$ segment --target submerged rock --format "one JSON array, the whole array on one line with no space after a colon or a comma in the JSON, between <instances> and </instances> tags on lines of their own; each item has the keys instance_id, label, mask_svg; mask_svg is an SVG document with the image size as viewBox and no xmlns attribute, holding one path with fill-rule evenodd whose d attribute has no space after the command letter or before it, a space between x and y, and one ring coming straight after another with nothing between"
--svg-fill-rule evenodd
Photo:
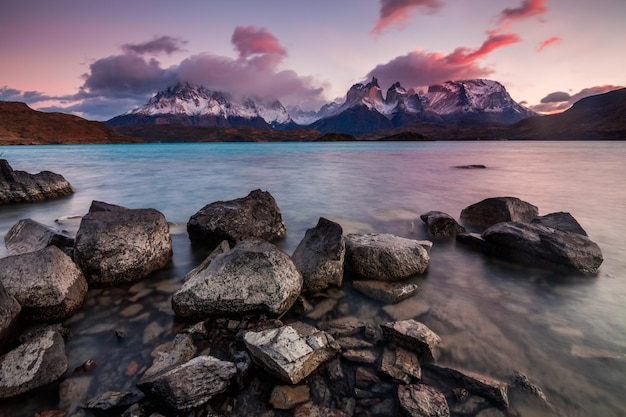
<instances>
[{"instance_id":1,"label":"submerged rock","mask_svg":"<svg viewBox=\"0 0 626 417\"><path fill-rule=\"evenodd\" d=\"M384 281L395 281L407 278L414 275L424 273L428 266L430 259L428 252L432 246L432 242L409 239L389 234L348 234L346 238L346 255L347 263L355 273L366 279Z\"/></svg>"},{"instance_id":2,"label":"submerged rock","mask_svg":"<svg viewBox=\"0 0 626 417\"><path fill-rule=\"evenodd\" d=\"M459 224L453 217L446 213L438 211L430 211L420 216L421 220L426 224L431 235L436 238L446 238L456 236L457 234L466 232L465 228Z\"/></svg>"},{"instance_id":3,"label":"submerged rock","mask_svg":"<svg viewBox=\"0 0 626 417\"><path fill-rule=\"evenodd\" d=\"M303 239L297 247L292 256L294 261L302 273L304 281L303 292L316 292L332 286L340 287L343 281L345 248L345 243L342 226L323 217L318 220L316 227L307 230Z\"/></svg>"},{"instance_id":4,"label":"submerged rock","mask_svg":"<svg viewBox=\"0 0 626 417\"><path fill-rule=\"evenodd\" d=\"M13 397L31 390L48 384L56 380L64 374L68 367L68 360L65 354L65 346L62 336L55 330L51 328L45 328L33 335L30 339L1 357L0 358L0 398L6 398Z\"/></svg>"},{"instance_id":5,"label":"submerged rock","mask_svg":"<svg viewBox=\"0 0 626 417\"><path fill-rule=\"evenodd\" d=\"M88 214L83 217L75 241L75 260L84 272L89 283L98 286L109 286L133 281L143 278L152 272L164 267L170 262L172 255L172 245L168 224L163 214L154 209L130 209L101 202L93 201Z\"/></svg>"},{"instance_id":6,"label":"submerged rock","mask_svg":"<svg viewBox=\"0 0 626 417\"><path fill-rule=\"evenodd\" d=\"M69 256L55 246L49 246L38 251L5 257L0 259L0 280L6 289L20 304L22 308L22 316L28 321L60 321L70 316L82 305L88 289L87 283L82 272Z\"/></svg>"},{"instance_id":7,"label":"submerged rock","mask_svg":"<svg viewBox=\"0 0 626 417\"><path fill-rule=\"evenodd\" d=\"M223 240L227 240L232 246L245 239L254 237L263 239L271 242L286 235L287 231L282 219L280 210L273 196L269 192L256 189L252 191L245 197L227 201L218 201L207 205L190 217L186 227L191 240L204 243L211 246L215 246Z\"/></svg>"},{"instance_id":8,"label":"submerged rock","mask_svg":"<svg viewBox=\"0 0 626 417\"><path fill-rule=\"evenodd\" d=\"M93 410L102 414L119 415L132 405L141 400L144 396L139 392L135 392L131 391L125 392L107 391L91 399L85 404L84 408Z\"/></svg>"},{"instance_id":9,"label":"submerged rock","mask_svg":"<svg viewBox=\"0 0 626 417\"><path fill-rule=\"evenodd\" d=\"M422 323L412 319L406 320L383 323L380 326L383 332L385 339L392 341L405 348L418 354L418 357L426 361L432 361L436 355L435 347L441 342L441 338L425 325Z\"/></svg>"},{"instance_id":10,"label":"submerged rock","mask_svg":"<svg viewBox=\"0 0 626 417\"><path fill-rule=\"evenodd\" d=\"M55 198L72 194L74 191L69 182L62 176L49 171L43 171L37 174L32 174L22 171L14 171L6 159L0 159L0 204L21 203L41 201L48 199Z\"/></svg>"},{"instance_id":11,"label":"submerged rock","mask_svg":"<svg viewBox=\"0 0 626 417\"><path fill-rule=\"evenodd\" d=\"M302 276L290 257L276 246L264 240L255 238L241 242L231 250L216 257L207 267L188 279L172 297L172 307L177 315L183 317L199 317L215 315L238 314L261 311L279 315L287 311L299 296L302 288Z\"/></svg>"},{"instance_id":12,"label":"submerged rock","mask_svg":"<svg viewBox=\"0 0 626 417\"><path fill-rule=\"evenodd\" d=\"M15 255L39 250L49 246L57 246L67 254L71 255L74 244L74 239L66 235L59 233L47 226L31 219L22 219L11 228L4 238L6 248L9 255Z\"/></svg>"},{"instance_id":13,"label":"submerged rock","mask_svg":"<svg viewBox=\"0 0 626 417\"><path fill-rule=\"evenodd\" d=\"M412 385L399 385L397 390L399 402L401 407L407 416L416 417L450 417L450 411L444 395L439 391L434 388L424 384L414 384Z\"/></svg>"},{"instance_id":14,"label":"submerged rock","mask_svg":"<svg viewBox=\"0 0 626 417\"><path fill-rule=\"evenodd\" d=\"M389 304L396 303L409 297L417 292L418 288L416 284L407 283L389 282L365 280L352 282L353 288L369 297Z\"/></svg>"},{"instance_id":15,"label":"submerged rock","mask_svg":"<svg viewBox=\"0 0 626 417\"><path fill-rule=\"evenodd\" d=\"M269 372L289 383L296 384L313 372L319 365L335 356L341 349L332 336L314 327L301 322L297 322L278 328L270 329L258 332L249 332L244 335L244 341L253 359Z\"/></svg>"},{"instance_id":16,"label":"submerged rock","mask_svg":"<svg viewBox=\"0 0 626 417\"><path fill-rule=\"evenodd\" d=\"M460 216L461 221L467 225L476 227L487 228L501 222L507 222L512 221L528 223L532 221L538 214L538 208L535 206L516 197L495 197L488 198L463 209Z\"/></svg>"}]
</instances>

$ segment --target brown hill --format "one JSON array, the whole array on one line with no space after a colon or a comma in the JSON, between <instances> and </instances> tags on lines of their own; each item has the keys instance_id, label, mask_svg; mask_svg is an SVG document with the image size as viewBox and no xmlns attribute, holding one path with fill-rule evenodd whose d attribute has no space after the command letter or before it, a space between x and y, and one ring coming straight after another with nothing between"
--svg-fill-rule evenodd
<instances>
[{"instance_id":1,"label":"brown hill","mask_svg":"<svg viewBox=\"0 0 626 417\"><path fill-rule=\"evenodd\" d=\"M88 121L77 116L61 113L47 113L34 110L28 107L25 103L0 101L0 145L60 144L133 143L144 142L140 139L121 135L103 123L94 121Z\"/></svg>"}]
</instances>

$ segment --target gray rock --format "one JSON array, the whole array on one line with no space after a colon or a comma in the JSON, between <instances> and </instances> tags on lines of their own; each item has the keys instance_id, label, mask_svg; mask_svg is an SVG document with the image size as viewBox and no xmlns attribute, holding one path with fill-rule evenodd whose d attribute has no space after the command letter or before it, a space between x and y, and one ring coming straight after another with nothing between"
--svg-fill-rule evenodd
<instances>
[{"instance_id":1,"label":"gray rock","mask_svg":"<svg viewBox=\"0 0 626 417\"><path fill-rule=\"evenodd\" d=\"M63 252L55 246L49 246L41 250L7 257L0 259L0 280L6 289L20 304L22 308L22 317L30 321L60 321L68 317L81 307L87 292L88 287L83 273L73 261Z\"/></svg>"},{"instance_id":2,"label":"gray rock","mask_svg":"<svg viewBox=\"0 0 626 417\"><path fill-rule=\"evenodd\" d=\"M85 404L84 408L93 410L102 413L119 415L132 405L140 401L144 396L139 392L135 392L131 391L125 392L107 391L90 400Z\"/></svg>"},{"instance_id":3,"label":"gray rock","mask_svg":"<svg viewBox=\"0 0 626 417\"><path fill-rule=\"evenodd\" d=\"M435 348L441 342L441 338L425 325L422 323L412 319L407 320L383 323L380 325L385 339L394 342L403 347L417 354L419 359L426 361L431 361L437 356Z\"/></svg>"},{"instance_id":4,"label":"gray rock","mask_svg":"<svg viewBox=\"0 0 626 417\"><path fill-rule=\"evenodd\" d=\"M384 281L395 281L407 278L416 274L422 274L428 266L430 258L428 252L432 246L432 242L426 241L419 241L400 237L389 234L348 234L346 238L346 259L348 264L356 274L366 279Z\"/></svg>"},{"instance_id":5,"label":"gray rock","mask_svg":"<svg viewBox=\"0 0 626 417\"><path fill-rule=\"evenodd\" d=\"M172 255L172 245L168 224L162 213L153 209L130 209L105 203L94 201L88 214L83 217L75 241L75 260L84 272L89 283L98 286L109 286L133 281L143 278L152 272L164 267L170 262Z\"/></svg>"},{"instance_id":6,"label":"gray rock","mask_svg":"<svg viewBox=\"0 0 626 417\"><path fill-rule=\"evenodd\" d=\"M599 246L586 236L576 233L564 232L537 224L533 224L514 222L498 223L483 232L482 237L487 244L486 251L495 256L528 265L552 269L562 271L576 272L588 275L595 275L603 261L603 257Z\"/></svg>"},{"instance_id":7,"label":"gray rock","mask_svg":"<svg viewBox=\"0 0 626 417\"><path fill-rule=\"evenodd\" d=\"M299 244L293 254L292 258L302 273L304 281L303 292L316 292L332 286L340 287L343 281L345 248L345 243L342 226L323 217L318 220L316 227L307 230L303 239Z\"/></svg>"},{"instance_id":8,"label":"gray rock","mask_svg":"<svg viewBox=\"0 0 626 417\"><path fill-rule=\"evenodd\" d=\"M14 297L7 292L0 279L0 346L7 339L14 328L21 310L21 306Z\"/></svg>"},{"instance_id":9,"label":"gray rock","mask_svg":"<svg viewBox=\"0 0 626 417\"><path fill-rule=\"evenodd\" d=\"M214 396L224 391L228 388L231 379L237 372L234 363L220 360L210 356L199 356L168 371L159 374L152 378L140 382L137 386L153 404L161 405L176 412L186 412L206 403Z\"/></svg>"},{"instance_id":10,"label":"gray rock","mask_svg":"<svg viewBox=\"0 0 626 417\"><path fill-rule=\"evenodd\" d=\"M379 369L380 372L387 375L393 379L396 383L407 384L421 379L421 369L418 358L416 354L401 347L392 348L386 347L384 351L381 363Z\"/></svg>"},{"instance_id":11,"label":"gray rock","mask_svg":"<svg viewBox=\"0 0 626 417\"><path fill-rule=\"evenodd\" d=\"M484 228L490 227L497 223L513 221L527 223L531 222L538 214L538 208L530 203L521 200L515 197L495 197L488 198L463 209L460 216L460 220L467 225Z\"/></svg>"},{"instance_id":12,"label":"gray rock","mask_svg":"<svg viewBox=\"0 0 626 417\"><path fill-rule=\"evenodd\" d=\"M464 227L459 224L453 217L446 213L438 211L430 211L420 216L421 220L426 224L431 235L436 238L447 238L455 236L460 233L465 233L466 231Z\"/></svg>"},{"instance_id":13,"label":"gray rock","mask_svg":"<svg viewBox=\"0 0 626 417\"><path fill-rule=\"evenodd\" d=\"M173 341L159 346L153 351L152 355L155 359L151 367L146 370L142 377L143 380L153 377L159 373L188 361L193 358L197 350L193 342L192 335L182 333L175 336Z\"/></svg>"},{"instance_id":14,"label":"gray rock","mask_svg":"<svg viewBox=\"0 0 626 417\"><path fill-rule=\"evenodd\" d=\"M501 381L473 372L433 365L429 365L429 369L434 371L441 376L452 379L456 382L459 383L472 394L480 396L490 400L496 404L501 406L508 407L509 403L507 394L508 386L506 382Z\"/></svg>"},{"instance_id":15,"label":"gray rock","mask_svg":"<svg viewBox=\"0 0 626 417\"><path fill-rule=\"evenodd\" d=\"M244 335L244 341L248 350L255 361L267 371L292 384L296 384L311 373L322 363L333 357L339 352L340 348L332 336L300 321L283 327L256 332L249 332Z\"/></svg>"},{"instance_id":16,"label":"gray rock","mask_svg":"<svg viewBox=\"0 0 626 417\"><path fill-rule=\"evenodd\" d=\"M56 380L64 374L68 367L68 360L65 353L65 346L62 336L55 330L48 328L35 333L32 338L0 357L0 398L6 398L13 397L31 390L48 384Z\"/></svg>"},{"instance_id":17,"label":"gray rock","mask_svg":"<svg viewBox=\"0 0 626 417\"><path fill-rule=\"evenodd\" d=\"M450 417L450 412L447 402L443 394L434 388L424 384L414 384L410 385L398 385L398 398L401 407L408 416L415 417Z\"/></svg>"},{"instance_id":18,"label":"gray rock","mask_svg":"<svg viewBox=\"0 0 626 417\"><path fill-rule=\"evenodd\" d=\"M586 232L574 217L570 213L564 212L555 212L543 216L539 216L533 219L531 223L541 225L562 231L580 234L585 236L589 236Z\"/></svg>"},{"instance_id":19,"label":"gray rock","mask_svg":"<svg viewBox=\"0 0 626 417\"><path fill-rule=\"evenodd\" d=\"M228 241L224 240L209 254L201 264L189 272L183 277L183 282L187 281L194 276L197 275L207 268L214 259L218 256L229 251L231 249Z\"/></svg>"},{"instance_id":20,"label":"gray rock","mask_svg":"<svg viewBox=\"0 0 626 417\"><path fill-rule=\"evenodd\" d=\"M362 281L353 281L352 285L355 289L371 298L381 301L388 304L396 303L405 299L411 296L417 292L418 288L416 284L407 283L389 282L364 280Z\"/></svg>"},{"instance_id":21,"label":"gray rock","mask_svg":"<svg viewBox=\"0 0 626 417\"><path fill-rule=\"evenodd\" d=\"M216 315L238 314L259 311L280 315L288 310L300 294L302 286L302 276L290 257L284 252L271 243L257 238L241 241L231 250L216 257L206 269L200 271L192 277L172 297L172 307L177 315L183 317L198 317Z\"/></svg>"},{"instance_id":22,"label":"gray rock","mask_svg":"<svg viewBox=\"0 0 626 417\"><path fill-rule=\"evenodd\" d=\"M22 171L14 171L6 159L0 159L0 204L22 203L39 201L68 195L75 192L70 184L63 176L47 171L43 171L37 174L32 174Z\"/></svg>"},{"instance_id":23,"label":"gray rock","mask_svg":"<svg viewBox=\"0 0 626 417\"><path fill-rule=\"evenodd\" d=\"M15 255L39 250L51 245L56 246L63 250L66 254L71 255L74 244L74 239L58 232L47 226L31 219L22 219L11 228L4 238L5 245L9 255Z\"/></svg>"},{"instance_id":24,"label":"gray rock","mask_svg":"<svg viewBox=\"0 0 626 417\"><path fill-rule=\"evenodd\" d=\"M191 240L204 243L211 246L215 246L223 240L227 240L232 246L245 239L254 237L263 239L271 242L286 235L287 231L282 219L281 212L272 195L268 191L252 190L246 197L225 201L217 201L206 206L190 217L186 227Z\"/></svg>"}]
</instances>

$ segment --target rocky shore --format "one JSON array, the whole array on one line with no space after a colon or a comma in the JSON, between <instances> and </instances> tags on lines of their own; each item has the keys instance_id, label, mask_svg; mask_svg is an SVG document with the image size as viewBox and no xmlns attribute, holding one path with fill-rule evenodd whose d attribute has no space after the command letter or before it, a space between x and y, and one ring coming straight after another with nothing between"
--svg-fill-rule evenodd
<instances>
[{"instance_id":1,"label":"rocky shore","mask_svg":"<svg viewBox=\"0 0 626 417\"><path fill-rule=\"evenodd\" d=\"M76 234L61 234L28 218L18 222L4 238L10 256L0 259L0 354L0 399L21 398L53 383L58 387L59 407L46 416L195 416L470 416L491 417L517 415L556 415L548 397L526 375L512 370L508 379L448 367L437 360L450 344L418 319L419 307L408 318L394 313L393 306L418 292L414 279L428 271L433 244L455 238L486 255L536 267L594 276L603 260L600 250L571 215L559 212L540 217L536 206L512 197L496 197L468 206L460 215L461 226L451 215L434 210L421 216L433 239L419 241L388 234L344 234L341 225L322 217L305 235L291 256L274 244L287 233L278 205L270 193L255 189L247 197L207 204L190 218L186 229L192 244L207 248L207 257L177 282L155 305L176 315L177 323L169 341L153 349L149 366L131 362L123 371L132 383L90 395L91 373L101 365L91 359L71 370L64 346L73 336L60 324L80 320L83 302L109 303L120 287L137 299L143 296L141 286L171 261L173 254L170 227L162 214L155 209L132 209L95 201L81 220ZM352 303L345 291L347 286L382 304L391 321L377 313L357 314L369 306ZM136 339L117 328L106 330L121 343L132 344ZM148 326L142 335L144 344L166 330ZM130 306L120 314L132 317L141 311Z\"/></svg>"}]
</instances>

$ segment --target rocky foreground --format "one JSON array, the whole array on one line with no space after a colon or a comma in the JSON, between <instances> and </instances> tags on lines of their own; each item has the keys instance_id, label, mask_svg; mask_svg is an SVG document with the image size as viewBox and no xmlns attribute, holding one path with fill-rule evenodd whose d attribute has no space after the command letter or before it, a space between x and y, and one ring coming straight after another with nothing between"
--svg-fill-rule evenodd
<instances>
[{"instance_id":1,"label":"rocky foreground","mask_svg":"<svg viewBox=\"0 0 626 417\"><path fill-rule=\"evenodd\" d=\"M56 416L81 416L91 413L124 416L202 416L211 415L316 416L497 416L524 415L521 410L530 406L536 416L556 415L547 397L524 375L516 371L506 381L437 363L443 339L420 321L400 318L384 322L363 321L350 314L341 287L348 284L363 294L390 306L413 295L419 289L410 279L427 271L433 242L412 240L388 234L344 234L341 226L323 217L307 232L291 257L272 243L287 233L277 203L269 193L254 189L247 197L208 204L189 219L188 234L194 244L207 244L214 249L204 261L185 275L171 298L171 308L182 324L171 341L155 348L149 368L127 368L126 375L136 375L135 388L101 392L87 399L80 374L97 365L89 361L73 371L69 369L63 339L72 336L59 324L79 311L88 289L113 288L146 278L166 265L172 258L170 231L163 215L154 209L132 209L95 201L82 219L76 236L60 235L51 228L28 219L19 221L4 238L10 256L0 259L0 339L3 355L0 359L0 399L27 395L37 388L59 380L59 410L48 411ZM478 233L469 233L450 215L432 210L421 217L435 241L454 238L492 256L551 269L595 276L602 261L602 253L571 215L562 212L540 217L536 206L512 197L496 197L471 205L461 212L461 222Z\"/></svg>"}]
</instances>

